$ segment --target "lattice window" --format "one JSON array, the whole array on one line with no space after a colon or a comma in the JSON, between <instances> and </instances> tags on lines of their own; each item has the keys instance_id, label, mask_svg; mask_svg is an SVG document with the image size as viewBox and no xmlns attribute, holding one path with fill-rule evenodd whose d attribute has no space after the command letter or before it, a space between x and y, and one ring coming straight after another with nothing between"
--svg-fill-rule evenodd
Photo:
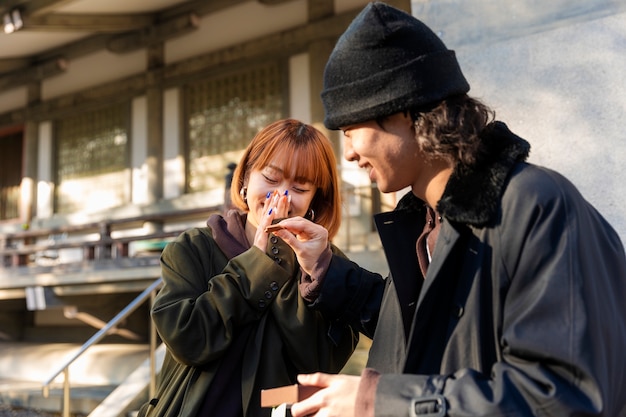
<instances>
[{"instance_id":1,"label":"lattice window","mask_svg":"<svg viewBox=\"0 0 626 417\"><path fill-rule=\"evenodd\" d=\"M2 137L0 137L0 220L14 219L19 217L20 184L22 177L22 162L23 158L22 143L22 132Z\"/></svg>"},{"instance_id":2,"label":"lattice window","mask_svg":"<svg viewBox=\"0 0 626 417\"><path fill-rule=\"evenodd\" d=\"M70 213L78 211L97 211L122 205L130 201L130 190L131 180L129 166L129 109L127 105L118 105L108 108L84 113L57 121L55 126L57 187L56 192L56 213Z\"/></svg>"},{"instance_id":3,"label":"lattice window","mask_svg":"<svg viewBox=\"0 0 626 417\"><path fill-rule=\"evenodd\" d=\"M187 113L188 140L187 145L187 192L208 190L223 187L228 163L238 162L241 152L260 129L275 120L283 117L285 104L283 98L283 76L279 63L271 62L250 69L204 80L187 86L185 90L185 106Z\"/></svg>"}]
</instances>

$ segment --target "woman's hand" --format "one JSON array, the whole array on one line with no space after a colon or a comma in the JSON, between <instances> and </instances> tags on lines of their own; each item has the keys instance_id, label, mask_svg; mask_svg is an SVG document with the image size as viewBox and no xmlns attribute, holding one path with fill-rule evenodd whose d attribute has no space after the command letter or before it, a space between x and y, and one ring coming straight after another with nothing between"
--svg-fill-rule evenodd
<instances>
[{"instance_id":1,"label":"woman's hand","mask_svg":"<svg viewBox=\"0 0 626 417\"><path fill-rule=\"evenodd\" d=\"M273 193L269 194L265 202L264 209L264 214L260 220L256 232L253 245L265 252L267 246L268 234L265 230L267 226L271 225L273 220L287 217L289 211L290 201L290 196L286 194L281 195L276 189Z\"/></svg>"}]
</instances>

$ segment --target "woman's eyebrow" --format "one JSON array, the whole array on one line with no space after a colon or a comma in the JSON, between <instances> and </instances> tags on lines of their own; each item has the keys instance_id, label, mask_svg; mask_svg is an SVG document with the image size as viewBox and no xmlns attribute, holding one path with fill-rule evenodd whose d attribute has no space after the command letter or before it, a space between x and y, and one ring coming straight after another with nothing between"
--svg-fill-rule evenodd
<instances>
[{"instance_id":1,"label":"woman's eyebrow","mask_svg":"<svg viewBox=\"0 0 626 417\"><path fill-rule=\"evenodd\" d=\"M266 168L269 168L273 170L278 171L282 173L284 172L283 169L271 164L266 165Z\"/></svg>"}]
</instances>

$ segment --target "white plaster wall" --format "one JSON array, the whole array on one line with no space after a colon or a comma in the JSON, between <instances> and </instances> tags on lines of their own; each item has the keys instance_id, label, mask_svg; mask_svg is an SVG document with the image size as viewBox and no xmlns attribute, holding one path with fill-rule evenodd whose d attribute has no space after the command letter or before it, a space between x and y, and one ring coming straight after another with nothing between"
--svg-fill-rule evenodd
<instances>
[{"instance_id":1,"label":"white plaster wall","mask_svg":"<svg viewBox=\"0 0 626 417\"><path fill-rule=\"evenodd\" d=\"M491 0L444 0L437 2L412 0L412 13L440 35L449 48L455 50L464 73L471 86L470 95L479 98L496 110L497 118L531 143L530 161L558 171L570 179L588 200L601 212L620 234L622 241L626 241L626 211L622 201L626 191L626 176L622 167L626 152L626 136L623 119L626 105L626 2L607 0L553 0L539 8L533 0L518 0L514 3Z\"/></svg>"},{"instance_id":2,"label":"white plaster wall","mask_svg":"<svg viewBox=\"0 0 626 417\"><path fill-rule=\"evenodd\" d=\"M497 109L499 118L507 122L512 129L531 143L531 161L554 169L566 175L581 191L610 221L619 230L622 240L626 241L626 210L623 204L623 197L626 193L626 177L622 166L626 157L626 136L623 119L626 109L626 24L626 14L620 14L579 23L526 37L523 43L515 40L500 42L482 50L482 59L478 60L474 47L461 50L461 59L466 65L468 75L473 81L474 91ZM497 69L489 69L486 62L498 62Z\"/></svg>"},{"instance_id":3,"label":"white plaster wall","mask_svg":"<svg viewBox=\"0 0 626 417\"><path fill-rule=\"evenodd\" d=\"M24 108L27 103L27 87L19 87L12 89L0 93L0 113L12 110Z\"/></svg>"},{"instance_id":4,"label":"white plaster wall","mask_svg":"<svg viewBox=\"0 0 626 417\"><path fill-rule=\"evenodd\" d=\"M131 152L130 159L132 172L131 199L132 203L137 204L144 204L148 202L147 167L146 163L147 155L147 128L147 100L145 96L141 96L132 100L131 123Z\"/></svg>"},{"instance_id":5,"label":"white plaster wall","mask_svg":"<svg viewBox=\"0 0 626 417\"><path fill-rule=\"evenodd\" d=\"M163 103L164 113L163 117L164 123L163 129L164 151L164 198L167 199L178 197L183 194L184 186L184 159L182 154L181 135L181 127L180 90L176 88L165 90Z\"/></svg>"},{"instance_id":6,"label":"white plaster wall","mask_svg":"<svg viewBox=\"0 0 626 417\"><path fill-rule=\"evenodd\" d=\"M289 62L289 94L290 116L305 123L311 123L311 92L309 87L310 81L310 75L309 64L310 58L308 52L290 57Z\"/></svg>"},{"instance_id":7,"label":"white plaster wall","mask_svg":"<svg viewBox=\"0 0 626 417\"><path fill-rule=\"evenodd\" d=\"M146 67L146 54L144 50L123 54L116 54L106 51L101 51L69 61L68 69L62 74L46 79L42 84L42 99L47 100L58 96L83 90L87 88L127 77L144 71Z\"/></svg>"},{"instance_id":8,"label":"white plaster wall","mask_svg":"<svg viewBox=\"0 0 626 417\"><path fill-rule=\"evenodd\" d=\"M203 53L220 49L252 39L298 26L306 22L307 16L307 5L306 0L295 0L276 5L264 5L259 2L246 2L201 18L198 29L185 36L169 41L165 47L166 62L171 63Z\"/></svg>"},{"instance_id":9,"label":"white plaster wall","mask_svg":"<svg viewBox=\"0 0 626 417\"><path fill-rule=\"evenodd\" d=\"M52 158L53 149L52 144L52 123L49 121L39 123L39 151L37 164L38 164L37 198L36 205L36 217L41 218L48 218L52 216L53 212L53 195Z\"/></svg>"}]
</instances>

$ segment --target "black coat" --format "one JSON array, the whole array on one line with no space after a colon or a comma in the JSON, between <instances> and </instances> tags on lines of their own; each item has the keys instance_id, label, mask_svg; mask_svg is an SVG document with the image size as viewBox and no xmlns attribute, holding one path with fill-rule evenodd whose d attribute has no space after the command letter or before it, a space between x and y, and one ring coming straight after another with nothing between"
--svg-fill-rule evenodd
<instances>
[{"instance_id":1,"label":"black coat","mask_svg":"<svg viewBox=\"0 0 626 417\"><path fill-rule=\"evenodd\" d=\"M613 229L562 175L524 162L530 146L508 130L504 124L495 123L484 137L492 150L481 163L482 169L455 170L437 208L444 219L431 264L424 280L418 267L414 244L425 222L424 204L409 192L395 210L375 217L390 269L381 303L382 280L345 261L334 258L317 306L347 322L362 326L363 333L375 332L368 365L382 373L376 391L375 416L447 415L452 416L626 416L626 259L622 243ZM338 276L347 276L347 291L341 293Z\"/></svg>"}]
</instances>

